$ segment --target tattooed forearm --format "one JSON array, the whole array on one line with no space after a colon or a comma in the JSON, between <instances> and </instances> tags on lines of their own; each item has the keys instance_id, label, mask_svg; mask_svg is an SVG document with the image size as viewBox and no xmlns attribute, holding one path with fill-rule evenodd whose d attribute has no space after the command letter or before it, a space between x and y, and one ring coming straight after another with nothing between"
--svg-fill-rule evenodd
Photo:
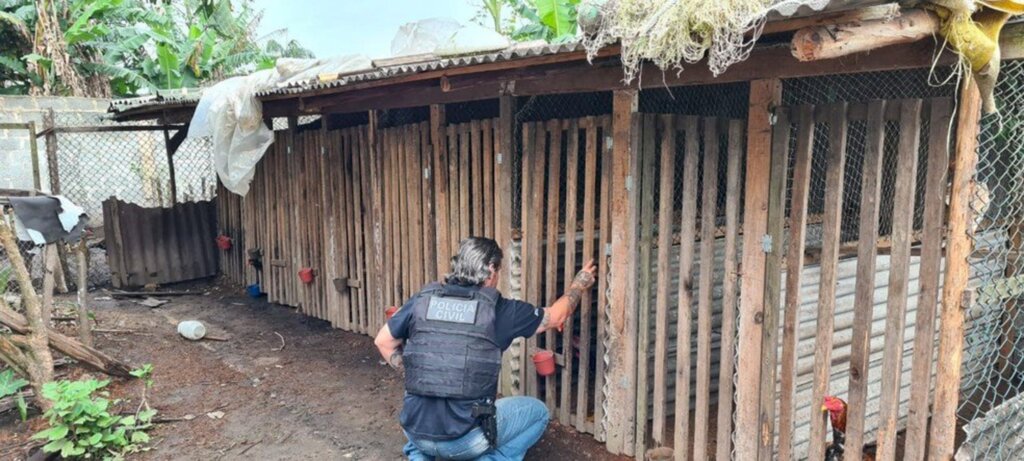
<instances>
[{"instance_id":1,"label":"tattooed forearm","mask_svg":"<svg viewBox=\"0 0 1024 461\"><path fill-rule=\"evenodd\" d=\"M401 350L396 350L389 358L387 362L393 369L401 371L404 370L404 365Z\"/></svg>"},{"instance_id":2,"label":"tattooed forearm","mask_svg":"<svg viewBox=\"0 0 1024 461\"><path fill-rule=\"evenodd\" d=\"M578 287L574 286L570 287L569 290L563 295L569 300L570 308L575 309L579 305L583 295L583 290Z\"/></svg>"},{"instance_id":3,"label":"tattooed forearm","mask_svg":"<svg viewBox=\"0 0 1024 461\"><path fill-rule=\"evenodd\" d=\"M577 288L581 290L589 289L593 285L595 281L595 277L593 273L586 271L581 270L575 277L571 285L572 288Z\"/></svg>"}]
</instances>

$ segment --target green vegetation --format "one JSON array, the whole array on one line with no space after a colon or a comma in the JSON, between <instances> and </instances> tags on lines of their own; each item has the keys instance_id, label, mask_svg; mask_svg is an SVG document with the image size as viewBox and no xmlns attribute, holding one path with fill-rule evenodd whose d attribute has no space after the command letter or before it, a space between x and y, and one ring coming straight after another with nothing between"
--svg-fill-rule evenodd
<instances>
[{"instance_id":1,"label":"green vegetation","mask_svg":"<svg viewBox=\"0 0 1024 461\"><path fill-rule=\"evenodd\" d=\"M150 377L152 366L148 365L133 371L132 375L144 381L143 395L136 412L128 415L111 413L113 407L122 402L118 400L109 400L109 394L103 389L109 384L108 380L57 381L44 384L43 397L53 402L53 407L44 414L49 424L48 428L33 435L33 439L48 441L43 448L44 452L55 453L66 459L93 459L116 460L123 459L125 455L147 450L150 437L147 432L152 426L152 421L157 412L149 407L145 396L146 391L152 384Z\"/></svg>"},{"instance_id":2,"label":"green vegetation","mask_svg":"<svg viewBox=\"0 0 1024 461\"><path fill-rule=\"evenodd\" d=\"M22 420L27 419L27 405L20 391L29 384L28 381L16 377L12 369L6 369L0 373L0 399L11 396L16 396L16 403Z\"/></svg>"},{"instance_id":3,"label":"green vegetation","mask_svg":"<svg viewBox=\"0 0 1024 461\"><path fill-rule=\"evenodd\" d=\"M194 0L153 2L146 0L0 0L0 94L48 94L104 97L136 95L157 90L195 87L205 82L272 67L279 57L310 58L313 54L294 41L278 42L283 35L280 30L267 37L256 37L256 30L262 15L246 0ZM60 33L46 34L50 26Z\"/></svg>"},{"instance_id":4,"label":"green vegetation","mask_svg":"<svg viewBox=\"0 0 1024 461\"><path fill-rule=\"evenodd\" d=\"M572 39L577 35L577 11L581 0L481 0L481 5L475 18L476 22L489 27L516 41L525 41L541 39L551 42L560 42Z\"/></svg>"}]
</instances>

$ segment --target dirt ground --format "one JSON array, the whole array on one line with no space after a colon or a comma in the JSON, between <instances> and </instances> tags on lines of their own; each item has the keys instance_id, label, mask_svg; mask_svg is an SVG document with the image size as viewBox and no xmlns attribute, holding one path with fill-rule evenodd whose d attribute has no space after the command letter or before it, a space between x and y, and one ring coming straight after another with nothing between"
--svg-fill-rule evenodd
<instances>
[{"instance_id":1,"label":"dirt ground","mask_svg":"<svg viewBox=\"0 0 1024 461\"><path fill-rule=\"evenodd\" d=\"M380 361L370 337L333 329L325 322L298 314L293 309L242 296L240 289L212 284L196 284L163 289L187 290L198 294L163 298L171 302L153 310L128 300L113 300L102 290L92 292L98 325L97 344L101 349L135 366L152 362L154 383L148 400L159 412L158 418L195 418L156 425L151 451L136 459L257 459L261 460L326 459L397 460L405 440L396 421L403 391L401 377ZM590 436L552 424L542 440L526 457L531 460L619 460ZM46 424L38 416L22 423L11 413L0 416L0 459L25 459L36 444L27 437ZM189 319L204 321L212 335L227 340L190 342L176 334L176 322ZM135 398L139 393L141 383L120 381L111 385L112 397ZM63 367L66 377L80 378L86 371L76 367Z\"/></svg>"}]
</instances>

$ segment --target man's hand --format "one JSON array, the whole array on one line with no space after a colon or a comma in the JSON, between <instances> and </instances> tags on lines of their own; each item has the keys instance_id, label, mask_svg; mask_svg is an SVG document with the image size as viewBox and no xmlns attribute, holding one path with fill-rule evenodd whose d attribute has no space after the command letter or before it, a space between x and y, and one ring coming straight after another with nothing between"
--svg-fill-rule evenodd
<instances>
[{"instance_id":1,"label":"man's hand","mask_svg":"<svg viewBox=\"0 0 1024 461\"><path fill-rule=\"evenodd\" d=\"M576 307L580 304L583 294L593 286L596 280L597 266L592 258L583 267L570 284L565 294L549 307L544 309L544 317L537 331L539 333L553 327L561 331L566 320L571 317Z\"/></svg>"}]
</instances>

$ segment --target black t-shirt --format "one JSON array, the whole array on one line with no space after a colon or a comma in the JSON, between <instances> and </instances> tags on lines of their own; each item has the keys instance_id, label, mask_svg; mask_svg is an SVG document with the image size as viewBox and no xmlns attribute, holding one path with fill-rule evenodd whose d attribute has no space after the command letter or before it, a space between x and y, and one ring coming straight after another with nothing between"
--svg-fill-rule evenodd
<instances>
[{"instance_id":1,"label":"black t-shirt","mask_svg":"<svg viewBox=\"0 0 1024 461\"><path fill-rule=\"evenodd\" d=\"M436 441L455 439L465 434L475 426L475 420L472 416L472 405L476 400L465 400L418 396L406 393L400 417L400 424L414 438ZM544 313L532 304L499 296L495 314L495 329L499 346L502 351L506 351L516 337L531 337L539 326ZM396 339L408 339L413 311L411 303L414 296L388 321L390 332Z\"/></svg>"}]
</instances>

